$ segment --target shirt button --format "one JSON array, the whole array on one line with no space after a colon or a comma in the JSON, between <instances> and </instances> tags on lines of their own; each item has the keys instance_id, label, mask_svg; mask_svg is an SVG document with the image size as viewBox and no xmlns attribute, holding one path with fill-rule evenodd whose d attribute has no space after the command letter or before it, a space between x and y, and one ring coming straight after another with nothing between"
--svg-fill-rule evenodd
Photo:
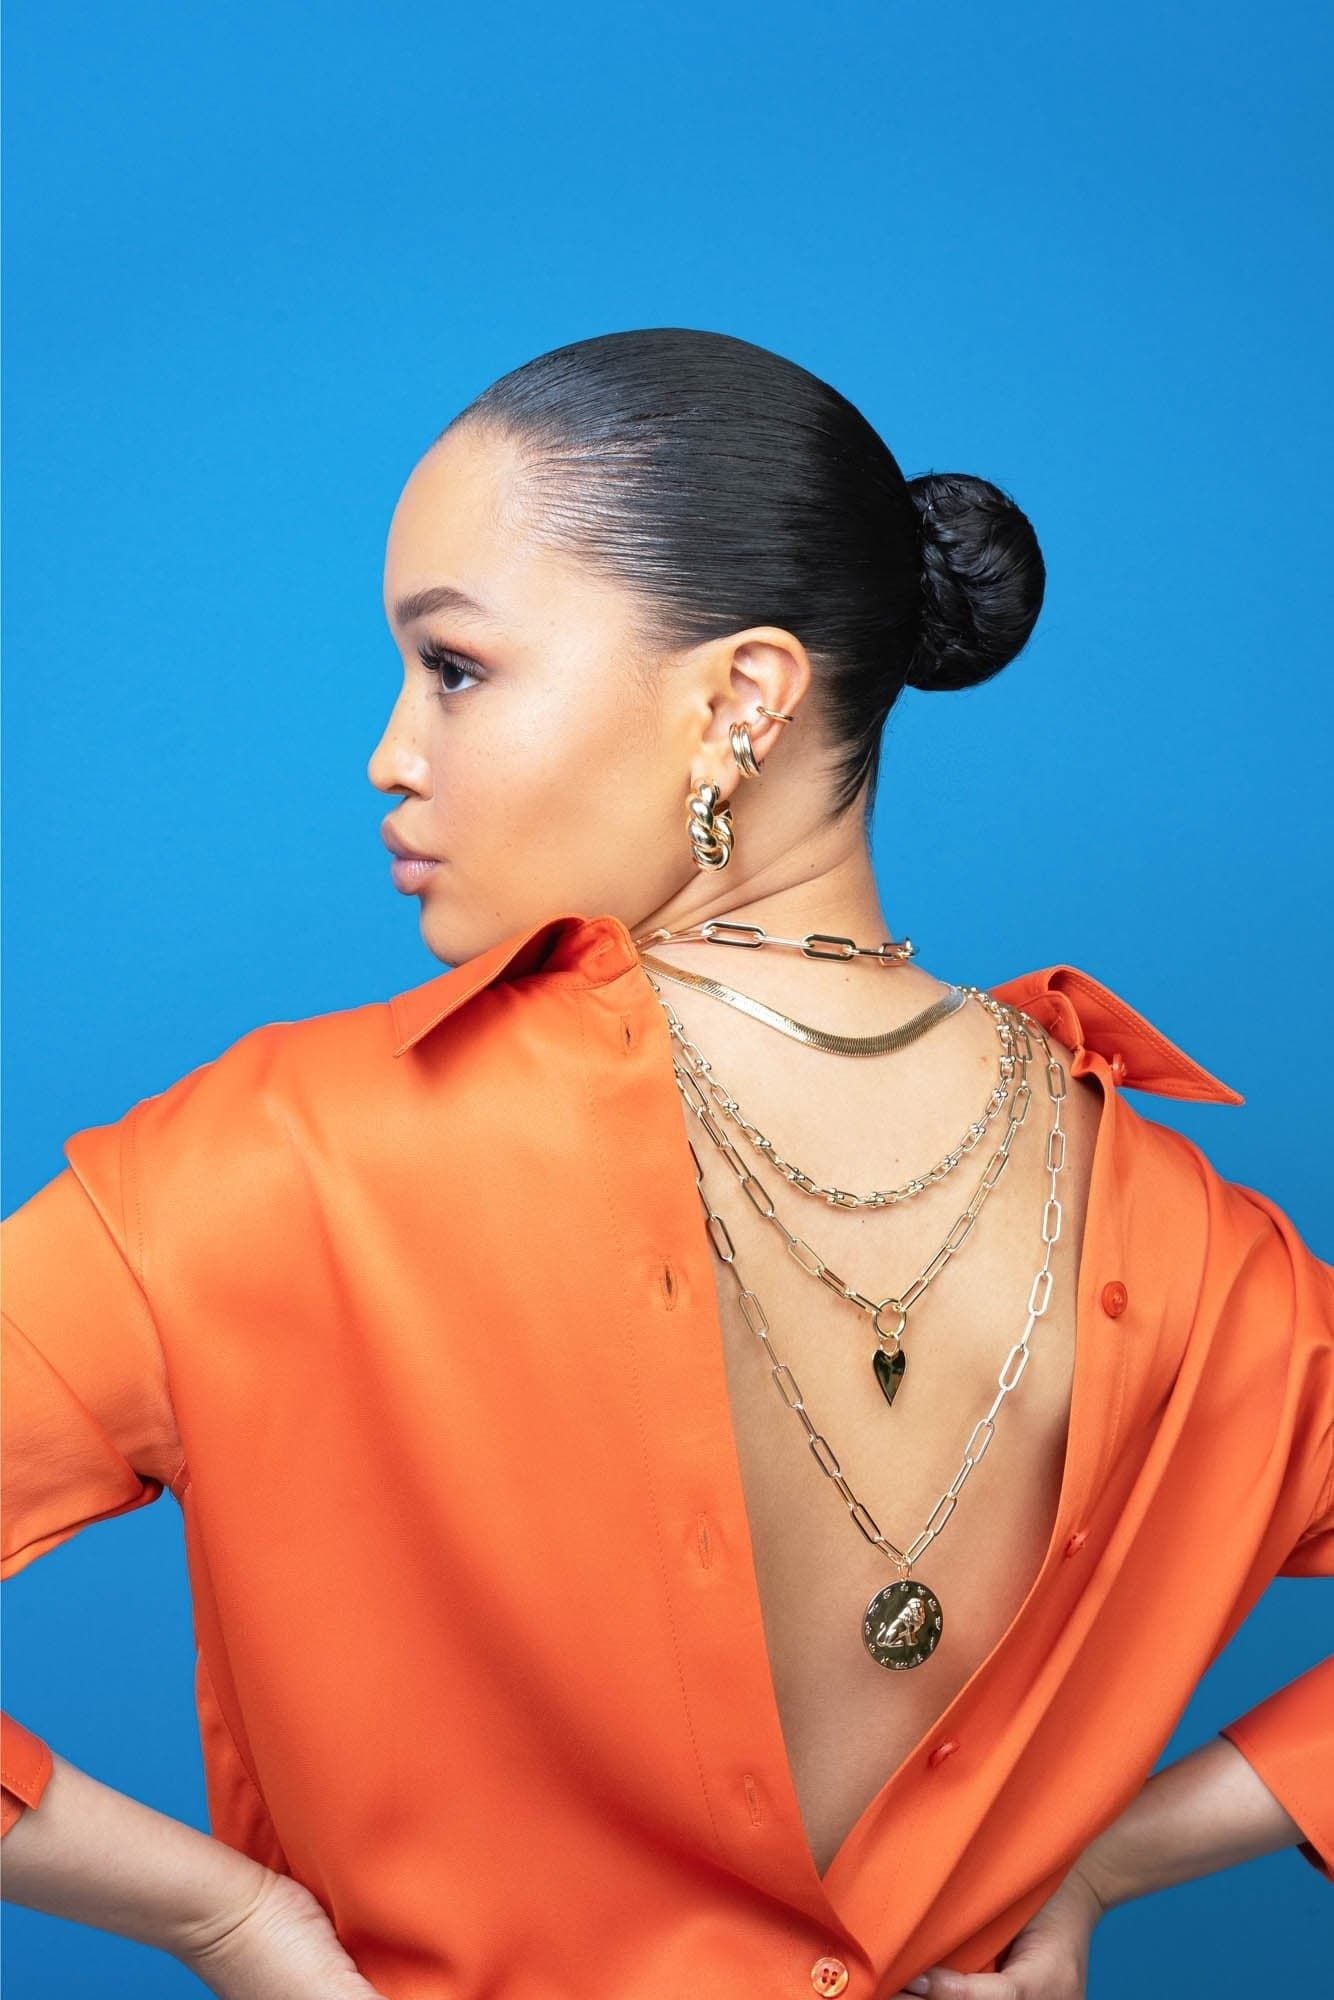
<instances>
[{"instance_id":1,"label":"shirt button","mask_svg":"<svg viewBox=\"0 0 1334 2000\"><path fill-rule=\"evenodd\" d=\"M1128 1302L1127 1287L1121 1281L1111 1281L1102 1288L1101 1303L1104 1310L1110 1317L1117 1317L1124 1311Z\"/></svg>"},{"instance_id":2,"label":"shirt button","mask_svg":"<svg viewBox=\"0 0 1334 2000\"><path fill-rule=\"evenodd\" d=\"M816 1992L823 1995L836 1995L842 1992L847 1985L849 1976L847 1967L840 1959L830 1956L821 1956L811 1968L811 1982Z\"/></svg>"},{"instance_id":3,"label":"shirt button","mask_svg":"<svg viewBox=\"0 0 1334 2000\"><path fill-rule=\"evenodd\" d=\"M929 1766L934 1767L959 1748L957 1739L945 1738L932 1749L927 1760Z\"/></svg>"},{"instance_id":4,"label":"shirt button","mask_svg":"<svg viewBox=\"0 0 1334 2000\"><path fill-rule=\"evenodd\" d=\"M1118 1086L1123 1083L1126 1075L1127 1067L1124 1056L1120 1051L1115 1051L1110 1058L1110 1066L1111 1072Z\"/></svg>"}]
</instances>

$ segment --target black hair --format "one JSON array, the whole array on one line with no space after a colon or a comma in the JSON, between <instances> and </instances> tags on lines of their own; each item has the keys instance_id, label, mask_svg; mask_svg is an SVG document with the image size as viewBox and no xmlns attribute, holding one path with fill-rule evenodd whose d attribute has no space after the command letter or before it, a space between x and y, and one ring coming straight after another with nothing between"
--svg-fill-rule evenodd
<instances>
[{"instance_id":1,"label":"black hair","mask_svg":"<svg viewBox=\"0 0 1334 2000\"><path fill-rule=\"evenodd\" d=\"M868 780L867 814L874 802L883 724L905 684L930 691L969 687L993 677L1024 648L1042 605L1046 570L1030 520L999 486L964 473L927 473L907 481L880 434L845 396L803 367L759 345L718 332L670 327L612 332L551 349L495 380L440 435L467 423L492 426L520 446L525 491L535 481L535 530L549 545L580 558L640 596L648 614L647 641L659 651L683 650L754 624L778 624L801 640L811 659L832 740L840 746L833 810L845 811Z\"/></svg>"}]
</instances>

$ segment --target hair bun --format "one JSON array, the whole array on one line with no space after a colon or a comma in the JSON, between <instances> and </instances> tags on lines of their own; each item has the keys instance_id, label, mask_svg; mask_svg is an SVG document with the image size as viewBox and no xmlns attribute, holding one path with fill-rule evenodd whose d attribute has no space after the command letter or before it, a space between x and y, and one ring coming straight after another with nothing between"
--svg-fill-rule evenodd
<instances>
[{"instance_id":1,"label":"hair bun","mask_svg":"<svg viewBox=\"0 0 1334 2000\"><path fill-rule=\"evenodd\" d=\"M1033 526L1015 503L993 483L962 473L930 473L906 481L920 520L922 560L922 615L920 635L905 679L923 690L942 691L971 686L994 676L1022 650L1036 622L1045 591L1045 567Z\"/></svg>"}]
</instances>

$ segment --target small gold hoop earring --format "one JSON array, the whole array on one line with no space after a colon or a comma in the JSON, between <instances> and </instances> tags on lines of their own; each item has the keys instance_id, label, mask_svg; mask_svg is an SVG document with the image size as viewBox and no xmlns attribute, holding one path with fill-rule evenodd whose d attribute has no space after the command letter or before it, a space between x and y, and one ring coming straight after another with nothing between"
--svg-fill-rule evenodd
<instances>
[{"instance_id":1,"label":"small gold hoop earring","mask_svg":"<svg viewBox=\"0 0 1334 2000\"><path fill-rule=\"evenodd\" d=\"M700 868L718 870L727 867L733 849L734 833L730 815L730 804L721 804L720 788L711 782L702 782L689 791L687 802L687 824L695 860Z\"/></svg>"},{"instance_id":2,"label":"small gold hoop earring","mask_svg":"<svg viewBox=\"0 0 1334 2000\"><path fill-rule=\"evenodd\" d=\"M793 714L775 711L762 705L758 705L758 713L781 722L790 722L798 718Z\"/></svg>"},{"instance_id":3,"label":"small gold hoop earring","mask_svg":"<svg viewBox=\"0 0 1334 2000\"><path fill-rule=\"evenodd\" d=\"M729 737L733 756L745 777L760 777L763 767L756 759L750 739L748 725L745 721L729 725Z\"/></svg>"}]
</instances>

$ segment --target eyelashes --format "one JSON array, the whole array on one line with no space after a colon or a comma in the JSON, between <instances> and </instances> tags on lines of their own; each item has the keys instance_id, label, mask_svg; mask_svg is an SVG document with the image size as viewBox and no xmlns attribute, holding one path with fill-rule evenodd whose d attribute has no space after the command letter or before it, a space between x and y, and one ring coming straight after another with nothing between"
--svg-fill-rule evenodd
<instances>
[{"instance_id":1,"label":"eyelashes","mask_svg":"<svg viewBox=\"0 0 1334 2000\"><path fill-rule=\"evenodd\" d=\"M444 677L451 674L461 676L465 682L480 683L485 677L477 668L476 663L432 641L426 641L418 649L418 655L422 663L437 680L436 694L447 701L466 689L447 684Z\"/></svg>"}]
</instances>

